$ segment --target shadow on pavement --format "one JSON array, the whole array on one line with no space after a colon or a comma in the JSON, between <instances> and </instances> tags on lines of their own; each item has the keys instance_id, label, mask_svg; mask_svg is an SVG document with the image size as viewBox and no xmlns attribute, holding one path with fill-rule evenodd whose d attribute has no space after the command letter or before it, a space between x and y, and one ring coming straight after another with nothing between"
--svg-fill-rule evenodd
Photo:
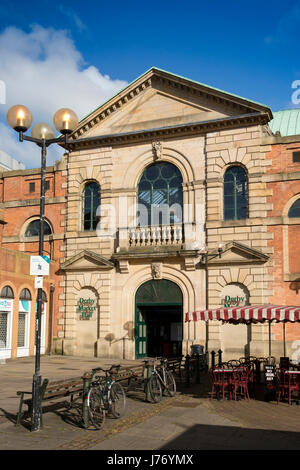
<instances>
[{"instance_id":1,"label":"shadow on pavement","mask_svg":"<svg viewBox=\"0 0 300 470\"><path fill-rule=\"evenodd\" d=\"M256 429L252 429L230 426L193 425L192 427L181 425L185 430L173 440L162 446L159 450L235 450L299 450L300 446L299 442L300 433L280 431Z\"/></svg>"}]
</instances>

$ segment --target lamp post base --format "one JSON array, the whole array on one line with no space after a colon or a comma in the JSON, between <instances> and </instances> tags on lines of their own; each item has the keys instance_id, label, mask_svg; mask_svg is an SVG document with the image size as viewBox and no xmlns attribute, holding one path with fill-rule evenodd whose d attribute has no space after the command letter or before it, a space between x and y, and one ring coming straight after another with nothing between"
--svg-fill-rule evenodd
<instances>
[{"instance_id":1,"label":"lamp post base","mask_svg":"<svg viewBox=\"0 0 300 470\"><path fill-rule=\"evenodd\" d=\"M32 393L32 412L31 427L31 431L38 431L40 428L41 423L40 408L40 395L41 379L41 375L39 374L34 374L33 376Z\"/></svg>"}]
</instances>

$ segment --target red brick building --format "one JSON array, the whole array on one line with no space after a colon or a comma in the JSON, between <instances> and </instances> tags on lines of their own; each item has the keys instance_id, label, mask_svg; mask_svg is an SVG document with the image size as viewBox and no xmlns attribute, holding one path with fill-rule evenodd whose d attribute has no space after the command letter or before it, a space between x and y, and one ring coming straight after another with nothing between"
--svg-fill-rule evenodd
<instances>
[{"instance_id":1,"label":"red brick building","mask_svg":"<svg viewBox=\"0 0 300 470\"><path fill-rule=\"evenodd\" d=\"M9 171L0 173L0 300L0 349L2 357L16 357L34 354L35 344L35 322L37 290L34 285L34 277L30 275L30 256L38 254L39 245L40 173L39 169ZM62 278L58 273L59 269L59 261L63 253L64 233L65 179L62 175L64 165L64 161L46 169L45 229L44 254L50 256L50 275L44 277L43 294L43 307L41 327L41 354L54 349L55 338L59 335L59 319L62 314L59 310L61 303L60 296L62 292L61 282Z\"/></svg>"},{"instance_id":2,"label":"red brick building","mask_svg":"<svg viewBox=\"0 0 300 470\"><path fill-rule=\"evenodd\" d=\"M266 155L266 160L272 162L266 173L267 184L270 190L268 201L272 206L272 210L268 210L268 231L274 235L269 243L273 248L273 265L269 272L273 278L270 288L274 293L269 299L270 303L278 305L300 305L300 128L299 123L300 109L295 109L274 113L274 119L269 125L275 135L267 139L273 148ZM286 323L286 340L292 345L293 341L300 340L300 324ZM282 340L282 325L278 325L273 327L276 340Z\"/></svg>"}]
</instances>

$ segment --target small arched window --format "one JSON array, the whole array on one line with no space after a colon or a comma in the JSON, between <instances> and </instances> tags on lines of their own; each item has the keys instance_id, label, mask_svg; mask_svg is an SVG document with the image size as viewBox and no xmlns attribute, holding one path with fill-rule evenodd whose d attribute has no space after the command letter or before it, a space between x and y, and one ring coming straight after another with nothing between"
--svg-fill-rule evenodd
<instances>
[{"instance_id":1,"label":"small arched window","mask_svg":"<svg viewBox=\"0 0 300 470\"><path fill-rule=\"evenodd\" d=\"M43 289L42 294L42 301L43 303L47 302L47 297L45 292L44 291Z\"/></svg>"},{"instance_id":2,"label":"small arched window","mask_svg":"<svg viewBox=\"0 0 300 470\"><path fill-rule=\"evenodd\" d=\"M44 290L42 290L42 303L46 303L47 301L47 296ZM36 302L38 299L38 295L36 298Z\"/></svg>"},{"instance_id":3,"label":"small arched window","mask_svg":"<svg viewBox=\"0 0 300 470\"><path fill-rule=\"evenodd\" d=\"M14 294L12 288L10 286L6 286L2 288L0 295L1 298L6 299L4 298L10 299L14 299Z\"/></svg>"},{"instance_id":4,"label":"small arched window","mask_svg":"<svg viewBox=\"0 0 300 470\"><path fill-rule=\"evenodd\" d=\"M31 294L29 290L25 288L25 289L22 290L20 294L20 300L22 300L31 301L32 299Z\"/></svg>"},{"instance_id":5,"label":"small arched window","mask_svg":"<svg viewBox=\"0 0 300 470\"><path fill-rule=\"evenodd\" d=\"M90 183L86 184L83 194L83 227L84 231L95 231L100 217L96 215L98 208L100 204L100 188L99 184L95 182Z\"/></svg>"},{"instance_id":6,"label":"small arched window","mask_svg":"<svg viewBox=\"0 0 300 470\"><path fill-rule=\"evenodd\" d=\"M248 192L247 175L245 171L242 167L239 166L229 167L224 176L224 220L236 220L243 219L247 218L248 212Z\"/></svg>"},{"instance_id":7,"label":"small arched window","mask_svg":"<svg viewBox=\"0 0 300 470\"><path fill-rule=\"evenodd\" d=\"M30 237L39 236L40 230L40 221L41 220L37 219L29 223L29 224L25 232L25 237ZM50 226L45 220L43 225L44 227L44 235L51 235L52 231Z\"/></svg>"},{"instance_id":8,"label":"small arched window","mask_svg":"<svg viewBox=\"0 0 300 470\"><path fill-rule=\"evenodd\" d=\"M293 218L300 218L300 198L296 200L290 208L288 213L288 217Z\"/></svg>"}]
</instances>

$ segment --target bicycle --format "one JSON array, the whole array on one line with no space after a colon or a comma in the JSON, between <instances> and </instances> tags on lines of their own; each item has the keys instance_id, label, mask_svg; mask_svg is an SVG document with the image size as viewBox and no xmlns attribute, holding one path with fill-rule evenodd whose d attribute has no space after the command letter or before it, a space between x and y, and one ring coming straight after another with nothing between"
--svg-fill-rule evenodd
<instances>
[{"instance_id":1,"label":"bicycle","mask_svg":"<svg viewBox=\"0 0 300 470\"><path fill-rule=\"evenodd\" d=\"M160 402L162 398L163 391L166 392L169 396L174 397L176 393L176 383L174 378L172 372L167 369L167 359L162 357L156 359L160 359L160 366L156 367L155 360L153 364L153 369L152 374L149 380L149 387L150 393L152 400L156 403Z\"/></svg>"},{"instance_id":2,"label":"bicycle","mask_svg":"<svg viewBox=\"0 0 300 470\"><path fill-rule=\"evenodd\" d=\"M89 419L96 428L100 429L103 425L105 421L106 413L111 415L116 418L120 418L124 415L126 407L126 398L124 390L121 384L113 379L112 375L118 372L120 366L112 366L111 368L106 370L100 367L98 368L92 369L92 373L90 381L90 386L86 397ZM94 375L99 371L105 372L105 376Z\"/></svg>"}]
</instances>

